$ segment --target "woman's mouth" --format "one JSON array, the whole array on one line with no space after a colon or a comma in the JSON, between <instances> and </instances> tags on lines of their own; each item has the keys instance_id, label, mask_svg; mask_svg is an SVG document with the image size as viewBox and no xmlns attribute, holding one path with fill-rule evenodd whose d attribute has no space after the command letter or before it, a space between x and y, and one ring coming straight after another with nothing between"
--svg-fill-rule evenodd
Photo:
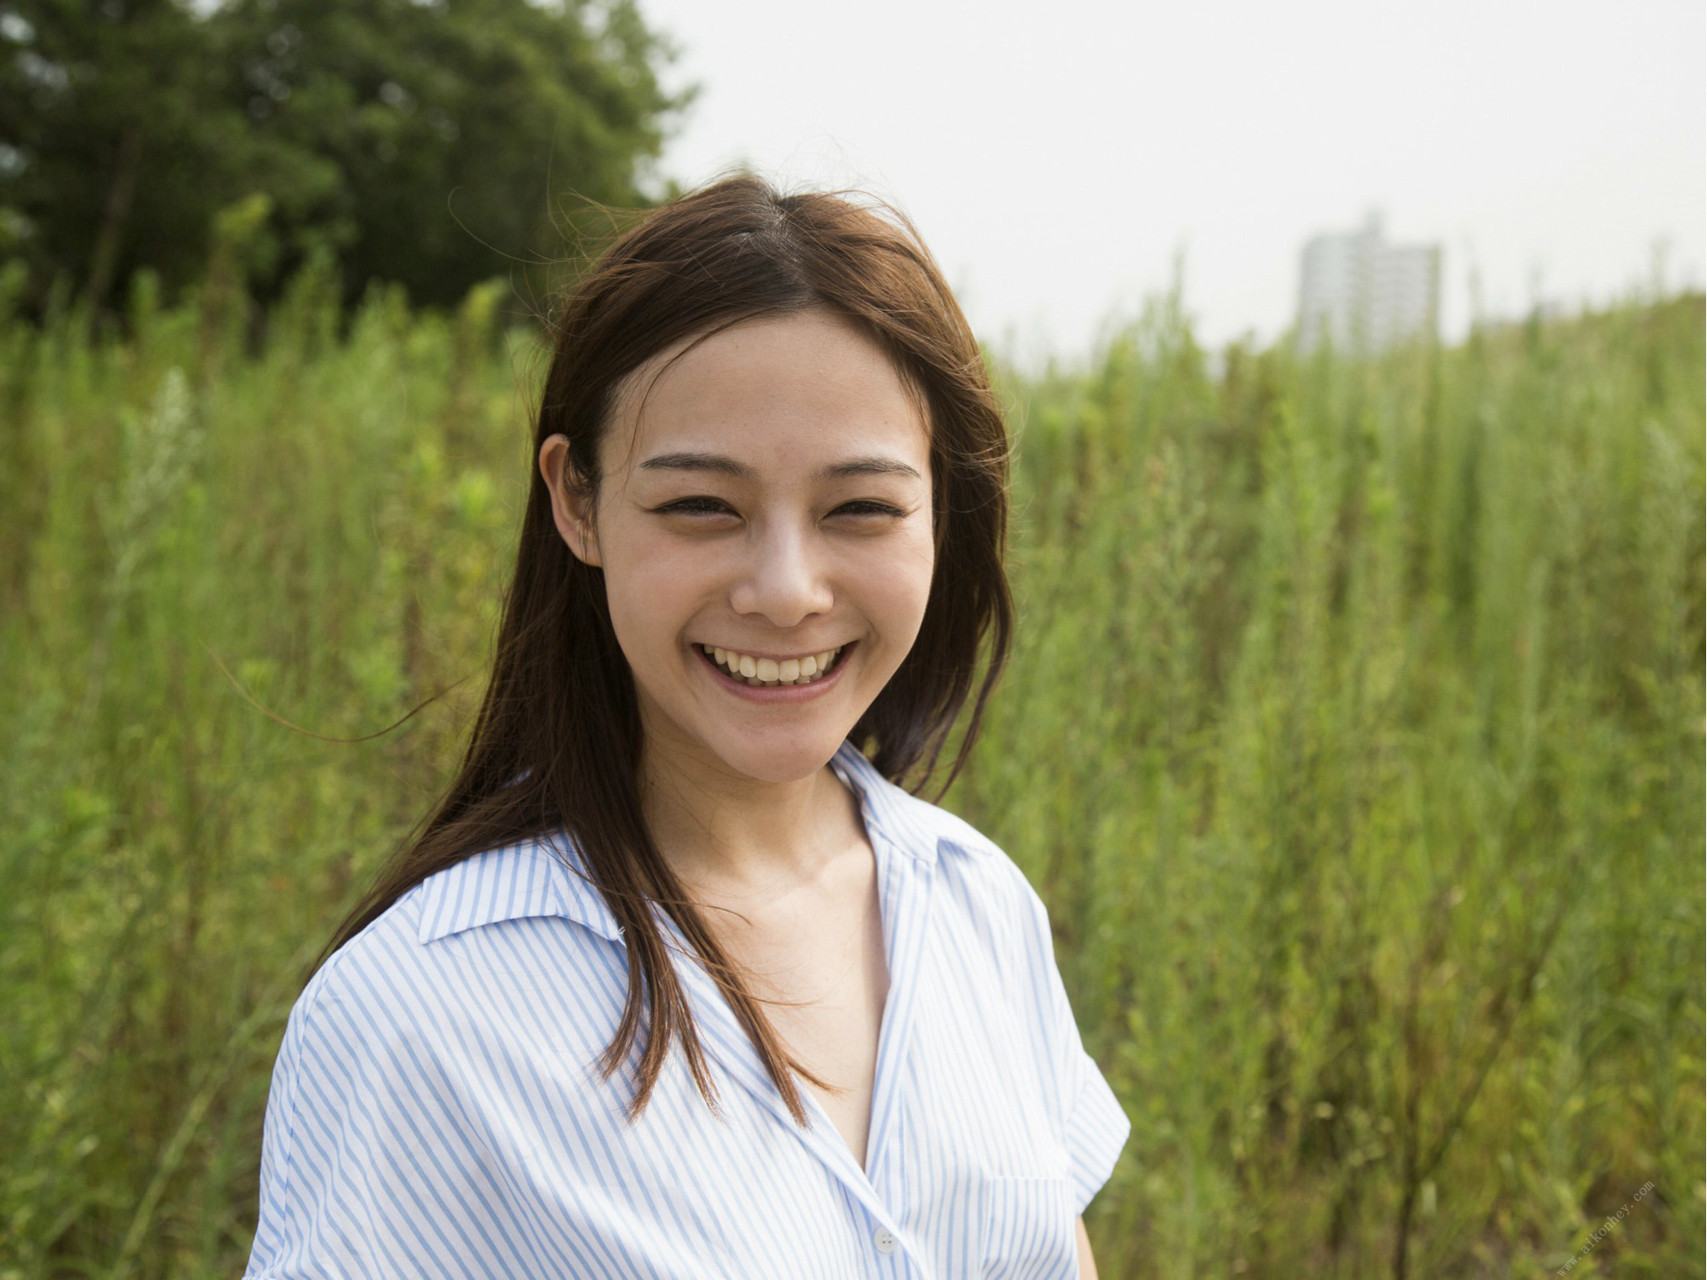
<instances>
[{"instance_id":1,"label":"woman's mouth","mask_svg":"<svg viewBox=\"0 0 1707 1280\"><path fill-rule=\"evenodd\" d=\"M781 659L754 656L712 645L699 644L695 646L708 663L733 682L756 688L776 688L809 686L824 679L838 666L842 653L851 646L851 642L828 650Z\"/></svg>"}]
</instances>

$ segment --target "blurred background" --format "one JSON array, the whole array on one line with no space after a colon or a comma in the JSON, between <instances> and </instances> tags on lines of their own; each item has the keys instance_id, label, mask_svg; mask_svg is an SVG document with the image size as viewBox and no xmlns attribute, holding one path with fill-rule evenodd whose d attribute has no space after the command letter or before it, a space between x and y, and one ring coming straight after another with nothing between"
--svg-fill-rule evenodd
<instances>
[{"instance_id":1,"label":"blurred background","mask_svg":"<svg viewBox=\"0 0 1707 1280\"><path fill-rule=\"evenodd\" d=\"M530 474L529 416L546 364L536 317L623 215L746 163L787 187L858 187L899 205L938 256L986 347L1016 442L1011 568L1021 618L1016 649L971 766L944 800L1004 845L1047 898L1079 1026L1133 1121L1132 1139L1086 1218L1105 1277L1701 1276L1704 1244L1704 217L1707 23L1699 3L1132 5L872 1L856 12L796 4L489 0L0 0L0 853L0 1278L239 1274L253 1233L261 1117L284 1016L343 909L434 800L470 727Z\"/></svg>"}]
</instances>

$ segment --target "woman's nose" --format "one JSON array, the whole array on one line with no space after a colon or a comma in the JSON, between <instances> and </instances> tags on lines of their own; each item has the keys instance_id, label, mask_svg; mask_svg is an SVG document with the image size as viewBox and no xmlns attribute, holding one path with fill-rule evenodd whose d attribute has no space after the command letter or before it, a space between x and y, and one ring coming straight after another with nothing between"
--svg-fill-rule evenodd
<instances>
[{"instance_id":1,"label":"woman's nose","mask_svg":"<svg viewBox=\"0 0 1707 1280\"><path fill-rule=\"evenodd\" d=\"M812 543L810 536L796 529L776 526L754 540L748 547L747 559L731 593L731 608L743 615L762 615L772 625L780 629L792 628L811 615L829 610L833 600L821 553Z\"/></svg>"}]
</instances>

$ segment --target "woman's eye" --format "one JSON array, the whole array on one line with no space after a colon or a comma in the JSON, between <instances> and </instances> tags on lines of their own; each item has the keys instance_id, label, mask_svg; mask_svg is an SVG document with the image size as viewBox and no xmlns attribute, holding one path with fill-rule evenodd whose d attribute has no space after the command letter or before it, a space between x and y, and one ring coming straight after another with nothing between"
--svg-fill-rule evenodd
<instances>
[{"instance_id":1,"label":"woman's eye","mask_svg":"<svg viewBox=\"0 0 1707 1280\"><path fill-rule=\"evenodd\" d=\"M656 509L659 514L715 515L734 514L723 500L707 497L691 497L673 501ZM906 513L892 505L874 500L856 500L837 507L832 513L842 515L900 517Z\"/></svg>"},{"instance_id":2,"label":"woman's eye","mask_svg":"<svg viewBox=\"0 0 1707 1280\"><path fill-rule=\"evenodd\" d=\"M713 514L724 514L729 512L727 505L720 500L707 497L692 497L671 502L657 509L658 513Z\"/></svg>"}]
</instances>

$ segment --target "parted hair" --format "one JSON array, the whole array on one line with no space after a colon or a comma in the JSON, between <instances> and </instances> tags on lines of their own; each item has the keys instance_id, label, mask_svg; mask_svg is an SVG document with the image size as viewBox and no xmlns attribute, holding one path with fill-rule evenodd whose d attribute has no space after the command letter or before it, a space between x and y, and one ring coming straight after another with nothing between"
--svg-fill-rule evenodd
<instances>
[{"instance_id":1,"label":"parted hair","mask_svg":"<svg viewBox=\"0 0 1707 1280\"><path fill-rule=\"evenodd\" d=\"M600 482L600 443L628 377L665 349L750 319L822 308L844 317L882 349L923 405L929 427L935 567L915 645L849 735L884 777L916 794L938 773L945 742L970 696L973 704L938 799L962 768L978 734L983 708L1008 656L1014 611L1004 569L1010 444L979 347L944 278L907 218L886 206L829 193L785 194L743 172L649 211L612 242L560 299L551 322L554 348L535 423L534 456L554 433L567 436L571 475L594 497ZM599 1064L607 1080L648 1024L627 1117L643 1111L677 1032L705 1102L718 1107L696 1028L653 904L669 913L745 1028L797 1124L806 1117L792 1073L828 1087L787 1053L738 966L727 956L653 842L640 800L641 725L632 675L611 624L603 570L575 558L553 524L551 494L534 466L512 581L505 597L489 682L455 779L338 928L320 960L353 937L416 884L474 854L535 838L574 840L586 874L622 929L629 962L624 1015Z\"/></svg>"}]
</instances>

